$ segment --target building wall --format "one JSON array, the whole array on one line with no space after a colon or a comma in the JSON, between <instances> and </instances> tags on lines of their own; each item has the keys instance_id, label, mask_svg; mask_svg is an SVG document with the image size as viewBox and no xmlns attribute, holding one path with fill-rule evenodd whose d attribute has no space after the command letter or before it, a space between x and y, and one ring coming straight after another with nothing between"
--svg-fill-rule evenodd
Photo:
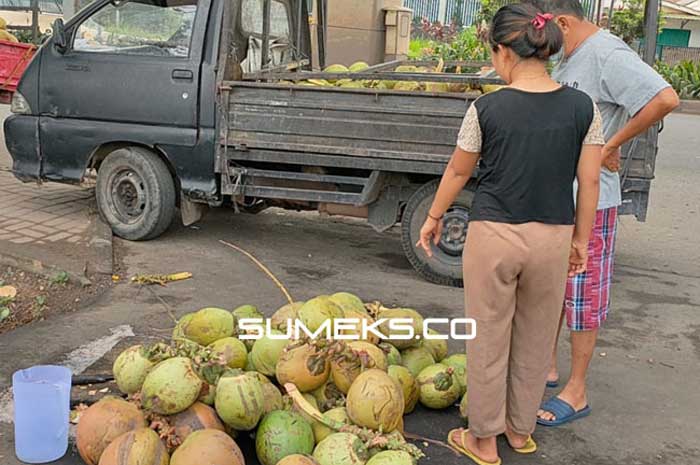
<instances>
[{"instance_id":1,"label":"building wall","mask_svg":"<svg viewBox=\"0 0 700 465\"><path fill-rule=\"evenodd\" d=\"M682 21L678 19L670 19L666 18L663 28L676 29L683 29L691 31L689 42L689 47L700 47L700 21L691 21L687 22L684 26L681 25Z\"/></svg>"}]
</instances>

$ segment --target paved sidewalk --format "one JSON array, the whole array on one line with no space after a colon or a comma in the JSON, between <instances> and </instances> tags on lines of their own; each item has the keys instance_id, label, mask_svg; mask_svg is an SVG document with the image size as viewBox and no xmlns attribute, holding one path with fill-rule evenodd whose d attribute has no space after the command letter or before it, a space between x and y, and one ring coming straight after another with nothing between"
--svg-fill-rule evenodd
<instances>
[{"instance_id":1,"label":"paved sidewalk","mask_svg":"<svg viewBox=\"0 0 700 465\"><path fill-rule=\"evenodd\" d=\"M18 245L32 243L39 244L66 242L72 244L86 242L89 219L86 212L93 195L93 190L55 184L45 184L40 186L33 183L21 183L9 172L3 170L0 165L0 243L7 242Z\"/></svg>"},{"instance_id":2,"label":"paved sidewalk","mask_svg":"<svg viewBox=\"0 0 700 465\"><path fill-rule=\"evenodd\" d=\"M73 186L54 183L23 183L16 179L11 172L12 161L7 150L0 129L0 254L7 254L41 262L46 265L51 265L82 276L88 268L88 264L97 262L95 249L90 247L90 241L93 237L93 228L90 223L96 219L94 203L94 190ZM4 106L0 106L0 122L8 115L8 109Z\"/></svg>"}]
</instances>

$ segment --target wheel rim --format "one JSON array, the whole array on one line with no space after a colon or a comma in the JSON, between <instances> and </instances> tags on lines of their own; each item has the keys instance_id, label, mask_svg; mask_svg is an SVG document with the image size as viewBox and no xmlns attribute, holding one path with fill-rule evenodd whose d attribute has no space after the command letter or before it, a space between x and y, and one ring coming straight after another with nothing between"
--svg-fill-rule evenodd
<instances>
[{"instance_id":1,"label":"wheel rim","mask_svg":"<svg viewBox=\"0 0 700 465\"><path fill-rule=\"evenodd\" d=\"M443 219L443 230L438 247L443 252L452 257L461 257L463 250L467 234L469 218L469 210L462 206L452 206L446 213Z\"/></svg>"},{"instance_id":2,"label":"wheel rim","mask_svg":"<svg viewBox=\"0 0 700 465\"><path fill-rule=\"evenodd\" d=\"M126 168L117 172L112 178L110 184L110 192L112 199L111 205L113 212L120 222L130 224L137 222L144 215L147 203L147 195L144 182L139 174L130 168Z\"/></svg>"}]
</instances>

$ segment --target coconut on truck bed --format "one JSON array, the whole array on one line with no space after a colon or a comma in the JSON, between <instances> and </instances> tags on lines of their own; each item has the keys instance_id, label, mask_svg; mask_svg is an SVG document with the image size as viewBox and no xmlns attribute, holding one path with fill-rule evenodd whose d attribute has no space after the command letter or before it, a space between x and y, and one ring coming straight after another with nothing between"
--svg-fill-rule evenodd
<instances>
[{"instance_id":1,"label":"coconut on truck bed","mask_svg":"<svg viewBox=\"0 0 700 465\"><path fill-rule=\"evenodd\" d=\"M232 311L210 307L181 317L171 341L129 347L118 356L113 367L116 383L128 399L107 397L90 406L79 419L77 441L80 454L88 465L116 465L116 457L126 457L130 463L151 463L185 465L246 464L236 441L250 441L253 434L257 459L263 465L372 465L413 465L424 453L403 438L404 417L419 403L436 410L456 405L467 381L455 379L455 372L463 373L463 353L443 359L448 364L434 363L446 355L442 344L429 345L419 339L374 341L319 339L286 340L284 331L274 330L272 334L257 340L252 348L254 363L243 370L239 367L249 356L238 327L240 320L262 314L253 306L244 306ZM388 309L377 303L367 305L350 293L316 296L305 303L289 304L275 312L277 324L293 336L288 320L284 325L279 320L301 318L318 329L325 321L343 318L344 329L349 318L415 319L416 334L422 330L422 315L413 309ZM404 355L393 344L400 342ZM330 328L341 322L331 321Z\"/></svg>"}]
</instances>

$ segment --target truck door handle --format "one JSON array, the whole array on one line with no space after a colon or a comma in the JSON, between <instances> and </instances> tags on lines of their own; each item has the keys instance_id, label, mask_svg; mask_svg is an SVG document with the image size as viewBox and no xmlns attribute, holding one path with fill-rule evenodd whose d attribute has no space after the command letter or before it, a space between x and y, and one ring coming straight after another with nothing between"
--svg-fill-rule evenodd
<instances>
[{"instance_id":1,"label":"truck door handle","mask_svg":"<svg viewBox=\"0 0 700 465\"><path fill-rule=\"evenodd\" d=\"M192 81L193 79L193 73L191 70L179 69L175 69L172 73L172 78L175 80L181 80Z\"/></svg>"}]
</instances>

